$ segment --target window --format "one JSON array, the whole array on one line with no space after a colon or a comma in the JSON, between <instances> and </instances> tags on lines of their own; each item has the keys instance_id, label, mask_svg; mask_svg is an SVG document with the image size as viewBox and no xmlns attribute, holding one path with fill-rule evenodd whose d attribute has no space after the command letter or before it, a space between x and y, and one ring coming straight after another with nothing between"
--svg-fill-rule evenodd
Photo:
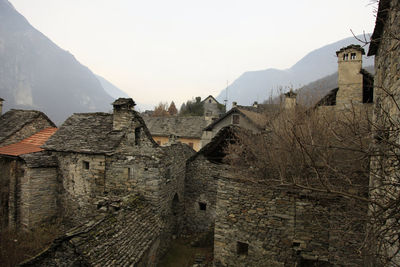
<instances>
[{"instance_id":1,"label":"window","mask_svg":"<svg viewBox=\"0 0 400 267\"><path fill-rule=\"evenodd\" d=\"M248 249L249 245L247 243L239 242L238 240L237 245L237 254L240 255L248 255Z\"/></svg>"},{"instance_id":2,"label":"window","mask_svg":"<svg viewBox=\"0 0 400 267\"><path fill-rule=\"evenodd\" d=\"M232 118L232 124L239 124L239 119L240 121L239 117L240 118L238 114L234 114Z\"/></svg>"},{"instance_id":3,"label":"window","mask_svg":"<svg viewBox=\"0 0 400 267\"><path fill-rule=\"evenodd\" d=\"M203 202L199 202L198 205L199 203L199 210L206 211L207 205L207 204Z\"/></svg>"},{"instance_id":4,"label":"window","mask_svg":"<svg viewBox=\"0 0 400 267\"><path fill-rule=\"evenodd\" d=\"M188 144L192 149L194 145L192 142L189 142Z\"/></svg>"},{"instance_id":5,"label":"window","mask_svg":"<svg viewBox=\"0 0 400 267\"><path fill-rule=\"evenodd\" d=\"M211 101L213 100L209 99L209 103L213 102Z\"/></svg>"},{"instance_id":6,"label":"window","mask_svg":"<svg viewBox=\"0 0 400 267\"><path fill-rule=\"evenodd\" d=\"M157 141L157 144L160 145L161 145L161 141Z\"/></svg>"},{"instance_id":7,"label":"window","mask_svg":"<svg viewBox=\"0 0 400 267\"><path fill-rule=\"evenodd\" d=\"M128 168L128 179L133 179L134 175L133 174L133 168Z\"/></svg>"},{"instance_id":8,"label":"window","mask_svg":"<svg viewBox=\"0 0 400 267\"><path fill-rule=\"evenodd\" d=\"M351 60L355 60L356 58L356 53L351 53L351 58L350 56Z\"/></svg>"},{"instance_id":9,"label":"window","mask_svg":"<svg viewBox=\"0 0 400 267\"><path fill-rule=\"evenodd\" d=\"M83 161L83 169L88 170L89 170L90 165L88 161Z\"/></svg>"},{"instance_id":10,"label":"window","mask_svg":"<svg viewBox=\"0 0 400 267\"><path fill-rule=\"evenodd\" d=\"M135 145L140 145L140 137L141 129L142 128L138 127L136 128L135 129Z\"/></svg>"},{"instance_id":11,"label":"window","mask_svg":"<svg viewBox=\"0 0 400 267\"><path fill-rule=\"evenodd\" d=\"M346 61L348 60L348 53L344 53L346 54L343 54L343 60Z\"/></svg>"}]
</instances>

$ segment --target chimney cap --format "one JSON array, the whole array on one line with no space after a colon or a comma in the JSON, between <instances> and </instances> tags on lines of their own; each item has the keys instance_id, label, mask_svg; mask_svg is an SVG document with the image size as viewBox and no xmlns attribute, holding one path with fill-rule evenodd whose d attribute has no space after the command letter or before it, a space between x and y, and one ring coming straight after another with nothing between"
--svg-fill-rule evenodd
<instances>
[{"instance_id":1,"label":"chimney cap","mask_svg":"<svg viewBox=\"0 0 400 267\"><path fill-rule=\"evenodd\" d=\"M283 95L286 95L284 96L291 98L295 98L297 95L297 93L296 93L291 90Z\"/></svg>"},{"instance_id":2,"label":"chimney cap","mask_svg":"<svg viewBox=\"0 0 400 267\"><path fill-rule=\"evenodd\" d=\"M130 105L134 106L137 104L131 99L133 98L119 98L113 102L112 105L115 106Z\"/></svg>"},{"instance_id":3,"label":"chimney cap","mask_svg":"<svg viewBox=\"0 0 400 267\"><path fill-rule=\"evenodd\" d=\"M365 50L359 45L352 44L342 48L336 52L337 57L338 55L338 54L347 50L351 49L360 51L363 54L361 55L365 55Z\"/></svg>"}]
</instances>

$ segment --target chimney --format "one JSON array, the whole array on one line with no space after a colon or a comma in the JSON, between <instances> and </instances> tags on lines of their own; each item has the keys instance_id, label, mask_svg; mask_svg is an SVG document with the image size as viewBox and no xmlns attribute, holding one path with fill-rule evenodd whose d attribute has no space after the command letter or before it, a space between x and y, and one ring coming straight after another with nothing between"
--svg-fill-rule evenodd
<instances>
[{"instance_id":1,"label":"chimney","mask_svg":"<svg viewBox=\"0 0 400 267\"><path fill-rule=\"evenodd\" d=\"M254 101L253 106L254 108L258 108L258 102L256 101Z\"/></svg>"},{"instance_id":2,"label":"chimney","mask_svg":"<svg viewBox=\"0 0 400 267\"><path fill-rule=\"evenodd\" d=\"M237 102L235 101L233 102L232 103L232 108L238 107L237 106Z\"/></svg>"},{"instance_id":3,"label":"chimney","mask_svg":"<svg viewBox=\"0 0 400 267\"><path fill-rule=\"evenodd\" d=\"M3 103L4 99L0 98L0 117L2 115L2 111Z\"/></svg>"},{"instance_id":4,"label":"chimney","mask_svg":"<svg viewBox=\"0 0 400 267\"><path fill-rule=\"evenodd\" d=\"M362 57L365 53L364 49L359 45L354 45L354 44L343 48L336 52L338 59L338 85L339 89L337 93L336 100L337 105L344 105L352 103L363 103L363 75L361 74L362 64Z\"/></svg>"},{"instance_id":5,"label":"chimney","mask_svg":"<svg viewBox=\"0 0 400 267\"><path fill-rule=\"evenodd\" d=\"M120 98L118 99L112 103L113 107L113 130L121 130L129 127L132 124L134 106L136 105L134 101L130 98Z\"/></svg>"},{"instance_id":6,"label":"chimney","mask_svg":"<svg viewBox=\"0 0 400 267\"><path fill-rule=\"evenodd\" d=\"M296 97L298 95L291 90L290 91L284 94L285 95L284 104L284 108L286 109L290 109L294 108L297 104Z\"/></svg>"}]
</instances>

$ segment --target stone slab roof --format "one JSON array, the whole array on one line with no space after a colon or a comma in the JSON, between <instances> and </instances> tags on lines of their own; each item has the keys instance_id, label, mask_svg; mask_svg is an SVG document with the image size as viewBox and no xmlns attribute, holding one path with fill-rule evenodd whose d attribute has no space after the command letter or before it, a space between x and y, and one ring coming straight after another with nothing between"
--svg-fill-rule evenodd
<instances>
[{"instance_id":1,"label":"stone slab roof","mask_svg":"<svg viewBox=\"0 0 400 267\"><path fill-rule=\"evenodd\" d=\"M113 131L113 114L105 113L97 112L99 113L76 113L71 116L63 123L59 129L42 147L43 148L49 150L68 152L73 152L95 154L100 154L112 152L119 144L124 134L122 131Z\"/></svg>"},{"instance_id":2,"label":"stone slab roof","mask_svg":"<svg viewBox=\"0 0 400 267\"><path fill-rule=\"evenodd\" d=\"M390 6L391 0L380 0L378 9L374 31L371 37L371 42L369 47L368 56L370 56L375 55L379 47L383 32L385 23L386 23L388 17L388 13L390 9Z\"/></svg>"},{"instance_id":3,"label":"stone slab roof","mask_svg":"<svg viewBox=\"0 0 400 267\"><path fill-rule=\"evenodd\" d=\"M162 227L162 223L158 216L150 204L138 196L132 195L128 206L125 206L117 212L105 215L100 215L97 219L92 220L73 229L63 236L55 240L49 248L36 257L26 262L21 264L21 266L60 266L56 263L62 262L66 266L135 266L160 235Z\"/></svg>"},{"instance_id":4,"label":"stone slab roof","mask_svg":"<svg viewBox=\"0 0 400 267\"><path fill-rule=\"evenodd\" d=\"M134 106L136 105L134 101L130 98L120 98L116 100L112 103L113 106L126 105L128 104Z\"/></svg>"},{"instance_id":5,"label":"stone slab roof","mask_svg":"<svg viewBox=\"0 0 400 267\"><path fill-rule=\"evenodd\" d=\"M11 109L0 117L0 142L8 138L20 130L26 125L30 123L41 116L45 119L48 120L53 127L57 126L42 112L34 110L25 110Z\"/></svg>"},{"instance_id":6,"label":"stone slab roof","mask_svg":"<svg viewBox=\"0 0 400 267\"><path fill-rule=\"evenodd\" d=\"M42 146L57 130L57 128L49 127L19 142L2 147L0 147L0 154L2 155L19 156L25 154L33 153L35 152L39 152L43 150L40 146Z\"/></svg>"},{"instance_id":7,"label":"stone slab roof","mask_svg":"<svg viewBox=\"0 0 400 267\"><path fill-rule=\"evenodd\" d=\"M145 117L144 120L152 136L169 136L172 134L184 138L201 138L203 128L206 127L207 122L204 117L200 116L191 116L189 117L175 116L173 117Z\"/></svg>"}]
</instances>

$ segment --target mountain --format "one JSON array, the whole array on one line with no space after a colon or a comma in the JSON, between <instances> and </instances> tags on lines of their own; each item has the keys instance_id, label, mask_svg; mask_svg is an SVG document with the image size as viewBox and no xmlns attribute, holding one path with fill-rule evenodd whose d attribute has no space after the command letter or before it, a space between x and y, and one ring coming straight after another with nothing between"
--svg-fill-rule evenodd
<instances>
[{"instance_id":1,"label":"mountain","mask_svg":"<svg viewBox=\"0 0 400 267\"><path fill-rule=\"evenodd\" d=\"M337 69L337 64L336 51L343 47L352 44L357 44L364 45L353 37L350 37L322 47L311 52L304 57L290 68L285 70L273 69L274 68L263 70L245 72L228 87L228 98L229 102L235 101L243 105L249 105L256 101L260 102L268 98L279 94L278 90L281 88L288 90L287 88L297 88L328 75L333 74ZM363 66L373 65L373 57L363 57ZM216 97L220 102L224 100L226 96L226 88ZM363 48L368 52L368 46Z\"/></svg>"},{"instance_id":2,"label":"mountain","mask_svg":"<svg viewBox=\"0 0 400 267\"><path fill-rule=\"evenodd\" d=\"M114 99L106 93L98 79L89 69L78 62L73 55L59 47L37 30L31 26L27 20L15 10L13 6L6 0L0 0L0 97L5 99L4 106L5 110L12 108L34 109L43 111L55 122L60 125L68 116L75 112L109 111Z\"/></svg>"},{"instance_id":3,"label":"mountain","mask_svg":"<svg viewBox=\"0 0 400 267\"><path fill-rule=\"evenodd\" d=\"M129 98L130 96L114 85L110 82L108 81L104 78L98 75L96 75L96 76L103 88L106 92L108 94L115 99L117 99L121 97L125 98Z\"/></svg>"}]
</instances>

